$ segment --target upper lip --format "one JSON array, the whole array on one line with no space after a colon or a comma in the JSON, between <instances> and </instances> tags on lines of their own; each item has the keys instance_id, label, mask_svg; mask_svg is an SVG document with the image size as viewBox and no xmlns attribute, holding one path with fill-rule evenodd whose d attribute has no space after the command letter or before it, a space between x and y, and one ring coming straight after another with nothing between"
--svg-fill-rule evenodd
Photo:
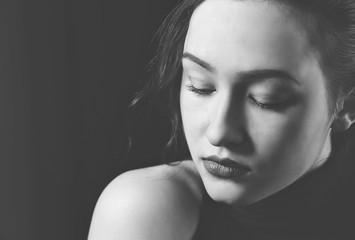
<instances>
[{"instance_id":1,"label":"upper lip","mask_svg":"<svg viewBox=\"0 0 355 240\"><path fill-rule=\"evenodd\" d=\"M212 156L205 157L202 159L215 162L228 167L235 167L242 168L246 170L251 171L250 167L247 167L249 166L237 162L229 158L221 158L215 155L210 155Z\"/></svg>"}]
</instances>

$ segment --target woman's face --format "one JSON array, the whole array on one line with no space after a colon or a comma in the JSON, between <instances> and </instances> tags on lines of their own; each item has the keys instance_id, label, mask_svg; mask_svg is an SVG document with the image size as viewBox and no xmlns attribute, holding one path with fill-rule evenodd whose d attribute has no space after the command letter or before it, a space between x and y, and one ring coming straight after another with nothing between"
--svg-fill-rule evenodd
<instances>
[{"instance_id":1,"label":"woman's face","mask_svg":"<svg viewBox=\"0 0 355 240\"><path fill-rule=\"evenodd\" d=\"M182 119L186 138L193 160L209 195L217 201L238 205L250 204L279 191L323 163L330 152L329 128L333 118L328 106L326 82L318 63L319 54L310 44L304 27L284 9L273 3L265 1L207 0L198 7L193 14L185 41L183 61L183 71L180 98Z\"/></svg>"}]
</instances>

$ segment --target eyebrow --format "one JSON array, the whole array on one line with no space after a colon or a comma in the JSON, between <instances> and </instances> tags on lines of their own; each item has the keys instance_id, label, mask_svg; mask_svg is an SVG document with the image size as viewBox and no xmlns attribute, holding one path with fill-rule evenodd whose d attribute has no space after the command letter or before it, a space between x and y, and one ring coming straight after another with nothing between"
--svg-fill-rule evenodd
<instances>
[{"instance_id":1,"label":"eyebrow","mask_svg":"<svg viewBox=\"0 0 355 240\"><path fill-rule=\"evenodd\" d=\"M277 79L289 81L298 84L296 85L301 85L301 82L299 81L288 73L284 71L275 69L258 69L254 70L241 72L238 74L238 78L252 81L252 80L256 81L264 79Z\"/></svg>"},{"instance_id":2,"label":"eyebrow","mask_svg":"<svg viewBox=\"0 0 355 240\"><path fill-rule=\"evenodd\" d=\"M210 64L203 60L197 57L190 53L186 52L184 52L182 56L182 59L187 59L197 64L203 68L210 72L215 72L215 68Z\"/></svg>"},{"instance_id":3,"label":"eyebrow","mask_svg":"<svg viewBox=\"0 0 355 240\"><path fill-rule=\"evenodd\" d=\"M270 78L276 79L287 80L297 84L297 85L301 85L301 82L299 81L288 73L284 71L276 69L254 69L256 70L244 71L238 73L238 78L242 80L256 81L264 79L272 79ZM212 65L205 61L190 53L186 52L184 52L182 56L182 59L187 59L197 64L208 71L214 73L216 70Z\"/></svg>"}]
</instances>

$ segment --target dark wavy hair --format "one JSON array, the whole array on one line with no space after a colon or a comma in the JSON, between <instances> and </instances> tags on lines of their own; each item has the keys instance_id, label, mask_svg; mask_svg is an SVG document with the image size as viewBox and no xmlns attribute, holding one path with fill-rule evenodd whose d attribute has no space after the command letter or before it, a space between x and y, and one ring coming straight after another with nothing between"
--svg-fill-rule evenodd
<instances>
[{"instance_id":1,"label":"dark wavy hair","mask_svg":"<svg viewBox=\"0 0 355 240\"><path fill-rule=\"evenodd\" d=\"M149 65L148 70L151 77L146 81L142 82L143 86L136 94L130 106L130 111L138 111L144 106L153 114L158 114L169 122L169 133L162 151L162 157L167 162L173 162L189 156L188 150L183 131L180 111L179 96L182 73L181 61L184 43L192 13L204 0L183 0L173 9L163 22L156 35L157 43L155 56ZM321 54L320 64L327 82L329 93L329 106L333 111L336 107L337 99L346 96L355 98L354 94L349 94L355 87L355 0L264 0L276 3L288 10L305 26L308 31L311 43ZM355 129L353 125L346 132L332 132L332 146L337 157L354 158L355 140Z\"/></svg>"}]
</instances>

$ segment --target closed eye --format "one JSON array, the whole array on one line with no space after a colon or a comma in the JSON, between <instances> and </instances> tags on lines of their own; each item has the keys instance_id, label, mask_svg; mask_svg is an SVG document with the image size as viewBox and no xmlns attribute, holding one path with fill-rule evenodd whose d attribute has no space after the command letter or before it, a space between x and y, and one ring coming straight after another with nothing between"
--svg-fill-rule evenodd
<instances>
[{"instance_id":1,"label":"closed eye","mask_svg":"<svg viewBox=\"0 0 355 240\"><path fill-rule=\"evenodd\" d=\"M190 84L191 85L186 85L187 89L192 92L199 96L203 96L205 97L210 95L214 93L215 91L215 89L205 88L197 88Z\"/></svg>"},{"instance_id":2,"label":"closed eye","mask_svg":"<svg viewBox=\"0 0 355 240\"><path fill-rule=\"evenodd\" d=\"M263 101L263 102L256 99L253 96L249 95L248 98L251 102L260 108L268 110L281 110L282 108L287 106L290 102L290 100L278 101L268 101L270 102Z\"/></svg>"}]
</instances>

